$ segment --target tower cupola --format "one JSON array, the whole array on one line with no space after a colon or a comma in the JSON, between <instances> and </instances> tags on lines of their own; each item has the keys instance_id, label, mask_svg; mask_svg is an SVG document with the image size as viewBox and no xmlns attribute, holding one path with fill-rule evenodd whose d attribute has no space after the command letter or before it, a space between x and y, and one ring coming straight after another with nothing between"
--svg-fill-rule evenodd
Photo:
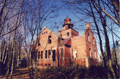
<instances>
[{"instance_id":1,"label":"tower cupola","mask_svg":"<svg viewBox=\"0 0 120 79\"><path fill-rule=\"evenodd\" d=\"M64 22L63 27L67 25L69 27L67 28L72 28L73 26L72 22L71 24L71 19L67 17L68 18L64 19Z\"/></svg>"},{"instance_id":2,"label":"tower cupola","mask_svg":"<svg viewBox=\"0 0 120 79\"><path fill-rule=\"evenodd\" d=\"M71 19L67 17L68 18L64 19L64 24L71 24Z\"/></svg>"}]
</instances>

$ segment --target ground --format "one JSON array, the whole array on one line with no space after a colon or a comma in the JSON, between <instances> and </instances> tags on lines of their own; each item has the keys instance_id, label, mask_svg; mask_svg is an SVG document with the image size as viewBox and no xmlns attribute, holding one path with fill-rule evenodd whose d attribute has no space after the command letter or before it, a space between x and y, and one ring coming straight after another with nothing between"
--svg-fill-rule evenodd
<instances>
[{"instance_id":1,"label":"ground","mask_svg":"<svg viewBox=\"0 0 120 79\"><path fill-rule=\"evenodd\" d=\"M38 68L37 73L37 75L38 79L71 79L69 78L73 79L90 78L92 79L97 78L108 78L107 74L107 71L110 71L100 66L92 66L89 68L84 67L80 66L74 66L70 67L65 67L67 68L63 67L49 67L45 69L42 69ZM13 79L28 79L32 78L30 79L35 79L35 69L31 69L30 70L27 68L18 68L20 69L15 69L13 73ZM6 79L5 75L2 75L1 77L0 75L0 79ZM118 74L119 76L118 72L116 75L118 79L119 78ZM33 70L33 74L32 75L32 70ZM111 73L110 76L112 77Z\"/></svg>"}]
</instances>

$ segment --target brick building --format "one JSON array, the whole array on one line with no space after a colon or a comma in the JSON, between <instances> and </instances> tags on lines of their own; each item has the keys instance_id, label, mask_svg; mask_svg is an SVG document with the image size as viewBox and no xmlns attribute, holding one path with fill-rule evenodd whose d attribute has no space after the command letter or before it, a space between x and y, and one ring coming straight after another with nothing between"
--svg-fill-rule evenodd
<instances>
[{"instance_id":1,"label":"brick building","mask_svg":"<svg viewBox=\"0 0 120 79\"><path fill-rule=\"evenodd\" d=\"M45 27L44 28L38 36L34 42L34 44L31 48L32 52L31 53L31 63L34 64L35 54L37 58L36 57L38 67L55 66L70 66L71 64L78 63L80 65L82 65L88 67L91 65L96 65L96 64L98 61L98 56L97 51L96 40L91 29L91 27L90 23L86 23L86 29L83 34L79 36L79 33L75 30L73 28L73 24L71 23L71 19L67 17L64 21L63 27L60 32L59 30L57 35L56 33L55 33L49 29Z\"/></svg>"}]
</instances>

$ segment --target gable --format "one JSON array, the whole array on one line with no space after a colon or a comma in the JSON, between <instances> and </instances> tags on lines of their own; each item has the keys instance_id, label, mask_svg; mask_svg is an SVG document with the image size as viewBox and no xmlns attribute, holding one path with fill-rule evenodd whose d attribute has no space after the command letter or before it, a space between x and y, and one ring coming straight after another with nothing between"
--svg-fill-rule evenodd
<instances>
[{"instance_id":1,"label":"gable","mask_svg":"<svg viewBox=\"0 0 120 79\"><path fill-rule=\"evenodd\" d=\"M43 29L38 36L38 37L42 37L49 36L49 35L53 34L57 36L58 35L46 27L43 28Z\"/></svg>"}]
</instances>

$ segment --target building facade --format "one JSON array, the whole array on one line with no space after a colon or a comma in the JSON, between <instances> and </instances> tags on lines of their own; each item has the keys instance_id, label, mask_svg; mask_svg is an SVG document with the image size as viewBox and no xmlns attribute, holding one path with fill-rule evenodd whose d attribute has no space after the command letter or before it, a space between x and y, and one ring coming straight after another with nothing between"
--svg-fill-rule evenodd
<instances>
[{"instance_id":1,"label":"building facade","mask_svg":"<svg viewBox=\"0 0 120 79\"><path fill-rule=\"evenodd\" d=\"M39 67L56 66L70 66L72 64L77 64L88 67L92 65L96 65L98 61L98 56L97 51L96 40L91 29L91 27L90 23L86 23L86 29L83 34L79 36L79 33L75 30L73 28L73 24L71 23L71 19L67 17L64 21L63 27L59 32L58 30L58 34L55 33L49 29L45 27L44 28L38 36L34 42L33 46L31 48L31 64L35 64L34 60L36 60L37 66Z\"/></svg>"}]
</instances>

